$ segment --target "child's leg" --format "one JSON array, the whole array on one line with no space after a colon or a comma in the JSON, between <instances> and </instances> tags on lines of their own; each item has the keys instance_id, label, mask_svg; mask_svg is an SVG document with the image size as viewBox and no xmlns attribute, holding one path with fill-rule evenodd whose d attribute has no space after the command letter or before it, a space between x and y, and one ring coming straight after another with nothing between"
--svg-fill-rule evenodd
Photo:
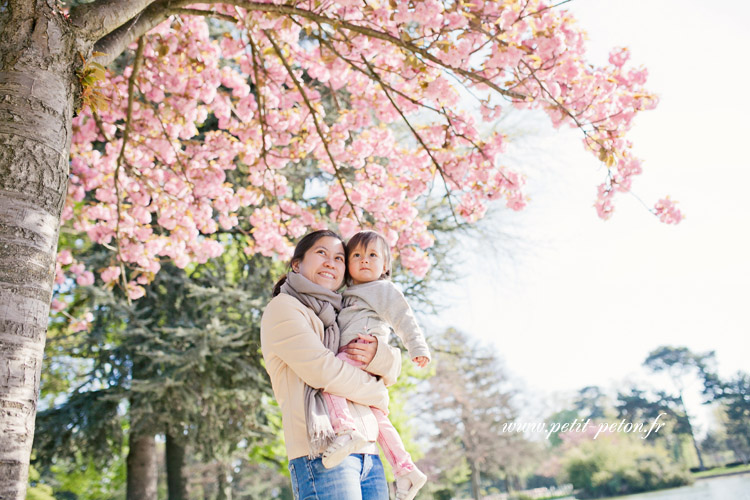
<instances>
[{"instance_id":1,"label":"child's leg","mask_svg":"<svg viewBox=\"0 0 750 500\"><path fill-rule=\"evenodd\" d=\"M322 458L322 463L325 468L332 468L338 465L352 453L355 453L367 444L366 437L356 430L353 417L349 410L346 398L329 394L324 392L323 394L327 405L330 421L336 437L323 453ZM343 353L338 355L339 359L345 360L351 364L355 364Z\"/></svg>"},{"instance_id":2,"label":"child's leg","mask_svg":"<svg viewBox=\"0 0 750 500\"><path fill-rule=\"evenodd\" d=\"M329 416L333 430L338 435L343 432L355 429L354 421L347 404L347 400L345 398L327 393L323 392L323 396L328 409Z\"/></svg>"},{"instance_id":3,"label":"child's leg","mask_svg":"<svg viewBox=\"0 0 750 500\"><path fill-rule=\"evenodd\" d=\"M349 410L346 398L334 395L324 392L323 396L327 405L332 427L336 435L341 434L345 431L350 431L355 429L354 420ZM342 353L337 355L338 358L348 362L352 361L344 354Z\"/></svg>"},{"instance_id":4,"label":"child's leg","mask_svg":"<svg viewBox=\"0 0 750 500\"><path fill-rule=\"evenodd\" d=\"M379 427L379 433L377 442L380 444L386 458L391 465L395 476L398 477L406 474L415 469L415 465L412 460L410 454L406 451L403 443L397 431L384 412L374 407L371 407L372 412L375 416Z\"/></svg>"}]
</instances>

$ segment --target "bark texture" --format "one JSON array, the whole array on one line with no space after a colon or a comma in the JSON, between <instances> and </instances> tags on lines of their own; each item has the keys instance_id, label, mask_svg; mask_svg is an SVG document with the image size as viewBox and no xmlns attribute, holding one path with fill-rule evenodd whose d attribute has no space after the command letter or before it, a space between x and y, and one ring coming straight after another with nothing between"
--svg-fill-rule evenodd
<instances>
[{"instance_id":1,"label":"bark texture","mask_svg":"<svg viewBox=\"0 0 750 500\"><path fill-rule=\"evenodd\" d=\"M184 444L170 434L166 434L166 464L167 474L168 500L187 500L188 496L187 484L187 480L185 476L185 448Z\"/></svg>"},{"instance_id":2,"label":"bark texture","mask_svg":"<svg viewBox=\"0 0 750 500\"><path fill-rule=\"evenodd\" d=\"M155 439L153 435L142 435L131 438L130 448L127 460L127 487L126 500L157 500L157 472L156 449Z\"/></svg>"},{"instance_id":3,"label":"bark texture","mask_svg":"<svg viewBox=\"0 0 750 500\"><path fill-rule=\"evenodd\" d=\"M8 2L0 14L0 499L21 499L25 496L47 322L52 293L60 216L67 188L68 166L75 85L73 43L67 21L46 2L37 0L32 2Z\"/></svg>"}]
</instances>

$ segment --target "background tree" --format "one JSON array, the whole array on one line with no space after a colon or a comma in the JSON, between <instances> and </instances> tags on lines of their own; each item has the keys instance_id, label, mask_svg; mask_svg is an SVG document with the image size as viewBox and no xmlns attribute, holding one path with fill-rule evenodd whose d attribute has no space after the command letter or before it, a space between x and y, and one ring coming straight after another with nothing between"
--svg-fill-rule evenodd
<instances>
[{"instance_id":1,"label":"background tree","mask_svg":"<svg viewBox=\"0 0 750 500\"><path fill-rule=\"evenodd\" d=\"M428 196L443 196L457 217L470 222L482 217L487 201L502 198L515 210L523 207L522 177L501 164L504 135L479 136L471 113L461 108L453 79L474 93L484 121L501 114L500 100L522 109L546 110L555 125L569 124L582 130L585 146L607 166L596 204L600 217L610 217L614 192L628 191L641 166L625 136L637 112L654 107L657 100L644 89L645 69L626 69L627 50L614 50L606 67L591 66L584 60L583 35L566 12L539 1L500 0L484 5L460 2L395 2L373 5L348 2L285 4L246 1L134 0L96 0L66 8L47 0L4 0L0 5L0 223L3 268L0 307L7 312L1 333L0 420L0 497L22 498L26 482L45 333L54 280L64 282L66 272L83 286L92 283L95 271L104 281L119 281L132 300L141 297L166 258L181 267L217 256L224 248L211 234L234 226L244 234L247 252L287 257L293 240L309 229L336 220L346 235L365 223L383 231L397 248L403 265L421 277L429 265L430 229L414 210ZM90 239L113 249L108 267L90 270L67 258L55 258L61 220L87 233ZM310 206L289 196L295 189L326 190L326 207ZM678 222L682 215L666 198L652 209L665 222ZM328 176L322 185L297 183L299 169L317 168ZM401 122L411 133L411 141L397 144L388 125ZM211 39L207 18L223 23L221 40ZM242 173L242 184L226 183L228 169ZM254 209L249 219L240 221L236 212L240 206ZM221 131L201 134L202 125L213 120Z\"/></svg>"},{"instance_id":2,"label":"background tree","mask_svg":"<svg viewBox=\"0 0 750 500\"><path fill-rule=\"evenodd\" d=\"M726 442L728 446L734 453L737 459L746 464L750 461L750 375L739 371L733 378L725 382L720 381L717 376L707 380L706 393L710 395L711 401L720 403L723 423L726 431Z\"/></svg>"},{"instance_id":3,"label":"background tree","mask_svg":"<svg viewBox=\"0 0 750 500\"><path fill-rule=\"evenodd\" d=\"M578 413L581 419L600 419L605 418L608 407L608 403L606 395L602 392L600 387L596 386L586 386L578 391L578 395L574 401L573 406Z\"/></svg>"},{"instance_id":4,"label":"background tree","mask_svg":"<svg viewBox=\"0 0 750 500\"><path fill-rule=\"evenodd\" d=\"M647 391L632 387L629 392L618 392L616 404L617 418L626 419L631 422L653 422L658 421L665 424L664 428L650 434L645 439L653 444L661 442L665 448L671 451L674 460L685 463L687 462L683 448L685 439L692 443L692 431L684 406L680 399L663 391L658 391L654 394L649 394Z\"/></svg>"},{"instance_id":5,"label":"background tree","mask_svg":"<svg viewBox=\"0 0 750 500\"><path fill-rule=\"evenodd\" d=\"M684 415L684 422L691 439L698 458L700 470L706 470L703 460L687 410L684 403L683 397L686 378L691 374L698 374L702 372L701 368L707 364L714 356L713 352L702 354L695 354L685 347L661 346L651 352L644 362L644 366L655 372L667 372L678 392L677 399Z\"/></svg>"},{"instance_id":6,"label":"background tree","mask_svg":"<svg viewBox=\"0 0 750 500\"><path fill-rule=\"evenodd\" d=\"M528 444L520 434L503 432L503 424L511 422L516 418L516 412L512 400L514 394L504 369L496 355L492 350L479 346L465 334L454 329L449 329L438 338L432 340L432 347L435 354L435 375L427 380L428 389L425 395L428 405L422 415L428 416L436 429L436 435L429 437L434 446L425 454L447 457L451 464L443 470L449 473L455 466L459 458L465 462L468 469L473 498L479 499L483 472L501 472L510 485L523 464Z\"/></svg>"},{"instance_id":7,"label":"background tree","mask_svg":"<svg viewBox=\"0 0 750 500\"><path fill-rule=\"evenodd\" d=\"M221 258L187 272L168 265L149 286L150 292L144 299L130 304L120 292L94 287L79 290L79 294L89 295L87 304L98 311L89 333L81 336L79 345L66 347L91 359L92 368L77 390L70 393L64 402L40 413L36 448L40 461L49 464L55 457L80 452L96 458L105 465L108 457L117 457L122 444L121 411L123 402L127 402L129 425L128 498L152 498L156 493L154 434L166 434L168 482L171 498L184 498L187 493L185 449L189 444L204 461L229 457L241 441L246 448L265 433L264 395L270 395L270 387L260 360L258 319L270 294L269 260L228 249ZM135 464L151 464L149 473L132 469ZM132 445L141 441L151 444Z\"/></svg>"}]
</instances>

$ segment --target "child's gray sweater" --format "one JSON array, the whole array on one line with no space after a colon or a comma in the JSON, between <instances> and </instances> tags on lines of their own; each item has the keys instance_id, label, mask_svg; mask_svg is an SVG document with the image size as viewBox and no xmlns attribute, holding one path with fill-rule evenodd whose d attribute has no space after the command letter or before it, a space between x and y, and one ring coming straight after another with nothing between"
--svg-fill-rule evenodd
<instances>
[{"instance_id":1,"label":"child's gray sweater","mask_svg":"<svg viewBox=\"0 0 750 500\"><path fill-rule=\"evenodd\" d=\"M378 337L378 341L388 341L391 328L397 334L407 349L411 359L421 355L430 358L430 352L422 332L411 309L404 296L395 286L392 282L385 280L378 280L349 287L343 292L343 307L338 316L338 322L341 332L340 347L355 339L359 333L368 334Z\"/></svg>"}]
</instances>

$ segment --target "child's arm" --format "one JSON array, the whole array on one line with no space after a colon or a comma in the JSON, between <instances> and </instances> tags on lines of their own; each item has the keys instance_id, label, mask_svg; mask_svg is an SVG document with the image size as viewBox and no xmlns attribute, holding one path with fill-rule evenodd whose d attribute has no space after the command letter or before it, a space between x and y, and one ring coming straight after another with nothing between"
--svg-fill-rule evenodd
<instances>
[{"instance_id":1,"label":"child's arm","mask_svg":"<svg viewBox=\"0 0 750 500\"><path fill-rule=\"evenodd\" d=\"M422 368L431 358L430 351L421 329L411 308L402 293L390 281L380 281L381 284L368 299L368 303L381 318L388 323L404 344L407 349L412 360ZM426 358L426 361L416 361L420 358Z\"/></svg>"}]
</instances>

